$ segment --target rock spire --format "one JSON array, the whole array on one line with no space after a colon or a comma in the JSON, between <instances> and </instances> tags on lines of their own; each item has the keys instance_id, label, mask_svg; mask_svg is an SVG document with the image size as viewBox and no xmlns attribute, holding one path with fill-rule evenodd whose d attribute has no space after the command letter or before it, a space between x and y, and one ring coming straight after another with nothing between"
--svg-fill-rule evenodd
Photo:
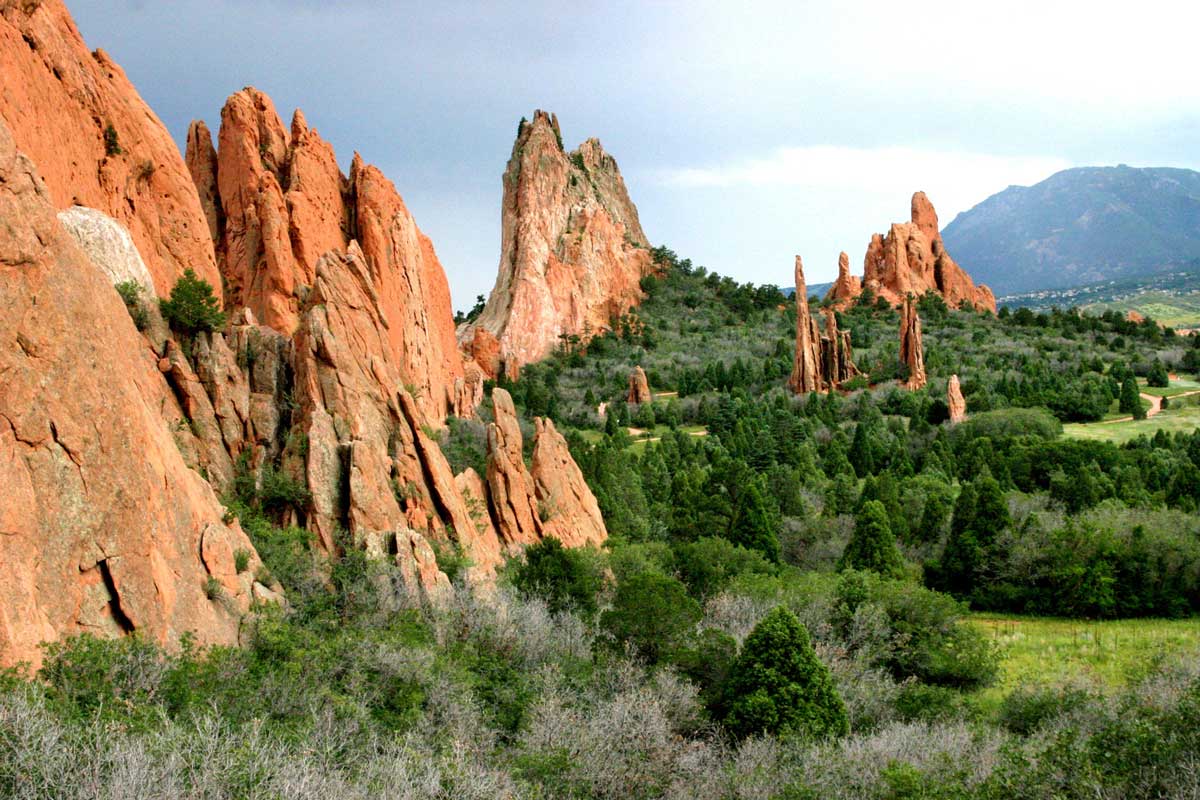
<instances>
[{"instance_id":1,"label":"rock spire","mask_svg":"<svg viewBox=\"0 0 1200 800\"><path fill-rule=\"evenodd\" d=\"M914 390L924 387L927 381L924 363L921 323L914 299L910 296L905 298L902 309L900 328L900 355L902 362L909 367L909 376L904 385L908 388Z\"/></svg>"},{"instance_id":2,"label":"rock spire","mask_svg":"<svg viewBox=\"0 0 1200 800\"><path fill-rule=\"evenodd\" d=\"M957 423L963 421L966 417L966 403L962 393L958 376L956 374L951 376L948 382L947 395L947 403L949 411L949 418L951 423Z\"/></svg>"},{"instance_id":3,"label":"rock spire","mask_svg":"<svg viewBox=\"0 0 1200 800\"><path fill-rule=\"evenodd\" d=\"M835 389L842 383L859 374L853 362L850 331L839 331L835 310L824 308L825 328L824 336L820 331L816 320L810 311L801 257L797 255L795 261L795 299L797 316L794 364L789 386L797 394Z\"/></svg>"},{"instance_id":4,"label":"rock spire","mask_svg":"<svg viewBox=\"0 0 1200 800\"><path fill-rule=\"evenodd\" d=\"M539 110L530 122L522 121L503 179L501 257L496 282L482 313L475 321L459 328L461 346L493 377L488 367L502 363L509 374L551 353L565 335L585 337L610 327L614 320L641 301L640 280L654 270L648 242L615 160L605 152L597 139L588 139L570 153L564 151L557 117ZM482 327L496 340L496 352L475 333Z\"/></svg>"}]
</instances>

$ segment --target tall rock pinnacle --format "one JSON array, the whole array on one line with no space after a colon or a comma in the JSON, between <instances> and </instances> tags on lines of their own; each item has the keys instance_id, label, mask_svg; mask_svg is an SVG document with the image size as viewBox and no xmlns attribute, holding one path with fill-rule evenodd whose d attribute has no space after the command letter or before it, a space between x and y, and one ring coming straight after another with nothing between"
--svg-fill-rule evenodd
<instances>
[{"instance_id":1,"label":"tall rock pinnacle","mask_svg":"<svg viewBox=\"0 0 1200 800\"><path fill-rule=\"evenodd\" d=\"M911 296L905 298L903 305L900 328L900 358L909 368L909 377L905 384L907 388L914 390L924 387L927 381L924 363L921 324L915 301Z\"/></svg>"},{"instance_id":2,"label":"tall rock pinnacle","mask_svg":"<svg viewBox=\"0 0 1200 800\"><path fill-rule=\"evenodd\" d=\"M459 330L459 342L475 358L474 346L490 341L475 334L481 328L498 341L498 362L511 372L548 355L566 334L585 336L604 330L641 300L640 280L653 270L649 245L614 159L604 151L597 139L588 139L573 152L564 152L557 118L539 109L531 122L522 122L503 179L501 255L496 283L479 318ZM497 354L488 352L475 357L482 368L494 377Z\"/></svg>"},{"instance_id":3,"label":"tall rock pinnacle","mask_svg":"<svg viewBox=\"0 0 1200 800\"><path fill-rule=\"evenodd\" d=\"M797 316L794 364L789 384L794 393L801 394L823 390L825 383L821 375L820 337L815 318L810 314L806 285L801 258L798 254L795 258L794 276L795 280L795 299Z\"/></svg>"},{"instance_id":4,"label":"tall rock pinnacle","mask_svg":"<svg viewBox=\"0 0 1200 800\"><path fill-rule=\"evenodd\" d=\"M947 393L947 403L949 411L949 418L951 423L957 423L963 421L966 417L966 403L961 391L960 383L957 374L951 376L948 382Z\"/></svg>"},{"instance_id":5,"label":"tall rock pinnacle","mask_svg":"<svg viewBox=\"0 0 1200 800\"><path fill-rule=\"evenodd\" d=\"M797 255L795 259L795 298L797 314L795 358L789 387L798 394L835 389L843 382L859 374L853 362L850 331L839 331L835 310L831 308L824 309L825 333L821 334L816 319L810 311L801 257Z\"/></svg>"}]
</instances>

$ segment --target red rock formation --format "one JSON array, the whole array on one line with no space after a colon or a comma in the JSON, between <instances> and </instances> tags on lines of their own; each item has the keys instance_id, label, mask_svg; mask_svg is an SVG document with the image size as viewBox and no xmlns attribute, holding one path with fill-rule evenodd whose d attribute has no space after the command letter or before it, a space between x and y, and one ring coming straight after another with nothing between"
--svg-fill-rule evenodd
<instances>
[{"instance_id":1,"label":"red rock formation","mask_svg":"<svg viewBox=\"0 0 1200 800\"><path fill-rule=\"evenodd\" d=\"M839 331L835 309L828 307L822 310L825 321L825 332L820 341L822 378L829 387L837 387L842 383L860 374L853 360L850 331Z\"/></svg>"},{"instance_id":2,"label":"red rock formation","mask_svg":"<svg viewBox=\"0 0 1200 800\"><path fill-rule=\"evenodd\" d=\"M965 304L996 312L995 297L987 286L976 286L965 271L957 265L945 250L939 231L936 212L922 191L913 195L911 206L911 223L893 223L886 236L874 234L865 257L863 287L899 306L909 294L919 297L930 290L941 294L949 306L957 308Z\"/></svg>"},{"instance_id":3,"label":"red rock formation","mask_svg":"<svg viewBox=\"0 0 1200 800\"><path fill-rule=\"evenodd\" d=\"M188 138L188 162L200 189L216 184L220 191L209 219L218 230L220 261L232 303L247 307L268 326L289 336L298 326L305 295L314 282L318 260L329 251L344 252L355 239L370 270L372 294L378 295L388 347L386 357L398 365L402 382L412 388L422 409L432 422L440 422L461 398L456 393L456 382L465 377L453 327L448 283L430 241L421 233L394 187L379 170L354 157L348 179L340 173L332 147L308 126L302 112L295 112L290 131L285 129L268 96L250 87L231 95L223 108L216 162L210 157L211 142L202 122L194 122Z\"/></svg>"},{"instance_id":4,"label":"red rock formation","mask_svg":"<svg viewBox=\"0 0 1200 800\"><path fill-rule=\"evenodd\" d=\"M951 376L948 383L947 396L947 403L949 410L949 418L951 423L957 423L963 421L966 417L966 403L962 394L958 376L956 374Z\"/></svg>"},{"instance_id":5,"label":"red rock formation","mask_svg":"<svg viewBox=\"0 0 1200 800\"><path fill-rule=\"evenodd\" d=\"M240 617L251 603L257 555L236 522L225 525L222 508L209 484L187 466L160 410L174 401L143 338L138 334L104 270L92 262L57 221L52 196L29 160L19 154L5 124L0 123L0 217L7 224L0 242L0 424L0 575L0 665L41 661L40 642L82 632L110 635L136 631L159 643L170 643L189 630L205 643L236 643ZM251 553L251 568L239 573L234 564L237 549ZM221 595L209 600L205 585L211 578ZM44 4L46 14L58 4Z\"/></svg>"},{"instance_id":6,"label":"red rock formation","mask_svg":"<svg viewBox=\"0 0 1200 800\"><path fill-rule=\"evenodd\" d=\"M550 419L535 418L536 437L532 457L532 473L542 518L541 531L542 537L556 537L565 546L601 546L607 538L606 527L596 499L571 455L564 437L557 430Z\"/></svg>"},{"instance_id":7,"label":"red rock formation","mask_svg":"<svg viewBox=\"0 0 1200 800\"><path fill-rule=\"evenodd\" d=\"M639 404L652 401L652 397L648 383L647 377L642 367L639 365L630 373L628 381L628 387L626 399L627 403Z\"/></svg>"},{"instance_id":8,"label":"red rock formation","mask_svg":"<svg viewBox=\"0 0 1200 800\"><path fill-rule=\"evenodd\" d=\"M459 330L459 341L468 349L476 342L476 329L487 329L499 341L499 357L511 371L550 354L564 335L586 336L608 328L614 319L641 301L640 280L653 269L648 243L614 159L605 153L597 139L589 139L570 154L563 151L557 119L539 110L530 123L522 123L503 179L502 252L496 283L479 318Z\"/></svg>"},{"instance_id":9,"label":"red rock formation","mask_svg":"<svg viewBox=\"0 0 1200 800\"><path fill-rule=\"evenodd\" d=\"M214 286L221 286L208 225L197 192L174 142L161 122L145 104L119 67L101 49L90 53L61 0L38 1L0 3L0 112L17 146L36 163L55 206L61 210L78 204L102 211L128 229L152 277L157 294L165 296L183 270L189 267Z\"/></svg>"},{"instance_id":10,"label":"red rock formation","mask_svg":"<svg viewBox=\"0 0 1200 800\"><path fill-rule=\"evenodd\" d=\"M862 284L860 279L850 274L849 259L847 253L841 252L839 256L839 270L838 277L827 293L826 300L834 303L837 308L843 309L853 302L861 294Z\"/></svg>"},{"instance_id":11,"label":"red rock formation","mask_svg":"<svg viewBox=\"0 0 1200 800\"><path fill-rule=\"evenodd\" d=\"M511 396L504 389L495 389L492 393L494 420L487 428L487 480L498 532L504 545L510 549L515 545L533 544L540 540L541 521L539 515L534 482L524 462L523 451L523 439Z\"/></svg>"},{"instance_id":12,"label":"red rock formation","mask_svg":"<svg viewBox=\"0 0 1200 800\"><path fill-rule=\"evenodd\" d=\"M806 283L804 277L802 259L798 254L795 258L794 274L795 278L795 299L797 315L794 365L789 385L794 393L803 394L823 390L825 386L821 371L820 336L816 321L812 316L809 309Z\"/></svg>"},{"instance_id":13,"label":"red rock formation","mask_svg":"<svg viewBox=\"0 0 1200 800\"><path fill-rule=\"evenodd\" d=\"M923 356L923 347L920 318L914 301L911 296L906 298L903 304L900 328L900 358L909 368L909 377L905 383L906 388L914 390L924 387L927 381Z\"/></svg>"}]
</instances>

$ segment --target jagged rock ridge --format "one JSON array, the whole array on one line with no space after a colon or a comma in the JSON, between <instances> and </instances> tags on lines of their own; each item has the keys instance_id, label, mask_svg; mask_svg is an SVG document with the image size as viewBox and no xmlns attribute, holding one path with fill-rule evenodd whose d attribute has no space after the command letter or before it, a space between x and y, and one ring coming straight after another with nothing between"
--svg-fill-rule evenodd
<instances>
[{"instance_id":1,"label":"jagged rock ridge","mask_svg":"<svg viewBox=\"0 0 1200 800\"><path fill-rule=\"evenodd\" d=\"M560 343L560 337L576 335L584 337L608 328L613 320L641 301L640 280L654 269L649 245L615 160L603 150L598 140L590 138L570 153L564 152L557 118L539 109L531 122L522 121L503 179L501 256L496 283L479 318L459 330L459 342L493 378L500 363L512 374L523 365L543 358ZM497 341L493 353L486 338L481 342L476 332L481 328Z\"/></svg>"},{"instance_id":2,"label":"jagged rock ridge","mask_svg":"<svg viewBox=\"0 0 1200 800\"><path fill-rule=\"evenodd\" d=\"M864 290L870 290L875 296L885 298L895 306L900 306L908 295L921 296L930 291L940 294L949 306L956 308L966 305L996 312L995 298L990 289L982 285L976 286L967 273L950 257L941 238L936 211L923 192L917 192L911 199L911 222L892 224L887 234L874 234L868 247L864 261L864 273L861 283L857 284L848 276L848 259L844 267L839 262L839 277L825 298L841 308L856 300Z\"/></svg>"},{"instance_id":3,"label":"jagged rock ridge","mask_svg":"<svg viewBox=\"0 0 1200 800\"><path fill-rule=\"evenodd\" d=\"M794 364L789 386L797 394L836 389L842 383L860 374L853 362L850 330L839 331L834 309L824 309L825 333L821 334L816 320L810 310L801 256L797 255L794 260L795 298L797 316Z\"/></svg>"}]
</instances>

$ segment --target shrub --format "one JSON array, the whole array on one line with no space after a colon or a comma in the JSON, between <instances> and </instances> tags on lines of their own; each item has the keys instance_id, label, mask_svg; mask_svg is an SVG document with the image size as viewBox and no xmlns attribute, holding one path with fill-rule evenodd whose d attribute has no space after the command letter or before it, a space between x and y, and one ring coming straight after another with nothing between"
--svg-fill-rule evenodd
<instances>
[{"instance_id":1,"label":"shrub","mask_svg":"<svg viewBox=\"0 0 1200 800\"><path fill-rule=\"evenodd\" d=\"M705 537L694 542L681 545L676 548L676 563L680 576L694 595L702 599L710 597L721 591L731 581L741 575L749 573L769 575L775 573L775 566L758 551L736 545L721 537Z\"/></svg>"},{"instance_id":2,"label":"shrub","mask_svg":"<svg viewBox=\"0 0 1200 800\"><path fill-rule=\"evenodd\" d=\"M820 738L845 735L848 731L848 719L844 705L835 687L828 668L818 660L806 628L785 607L777 607L759 622L749 636L731 670L727 693L728 712L725 721L730 730L743 737L759 733L797 733Z\"/></svg>"},{"instance_id":3,"label":"shrub","mask_svg":"<svg viewBox=\"0 0 1200 800\"><path fill-rule=\"evenodd\" d=\"M211 601L216 601L222 598L225 593L221 584L216 578L209 576L205 581L203 585L203 589L206 597Z\"/></svg>"},{"instance_id":4,"label":"shrub","mask_svg":"<svg viewBox=\"0 0 1200 800\"><path fill-rule=\"evenodd\" d=\"M122 154L123 151L119 143L118 134L114 126L109 122L105 128L103 134L106 156L114 156Z\"/></svg>"},{"instance_id":5,"label":"shrub","mask_svg":"<svg viewBox=\"0 0 1200 800\"><path fill-rule=\"evenodd\" d=\"M136 280L130 280L115 284L115 288L123 301L132 320L139 331L144 331L149 325L149 313L142 299L142 287Z\"/></svg>"},{"instance_id":6,"label":"shrub","mask_svg":"<svg viewBox=\"0 0 1200 800\"><path fill-rule=\"evenodd\" d=\"M601 615L601 626L605 633L607 644L618 651L628 650L651 665L673 658L689 640L702 614L700 607L688 594L685 586L678 580L661 574L645 573L630 578L620 583L615 594L612 608Z\"/></svg>"},{"instance_id":7,"label":"shrub","mask_svg":"<svg viewBox=\"0 0 1200 800\"><path fill-rule=\"evenodd\" d=\"M433 548L438 569L453 583L471 567L473 563L458 542L438 542L434 541Z\"/></svg>"},{"instance_id":8,"label":"shrub","mask_svg":"<svg viewBox=\"0 0 1200 800\"><path fill-rule=\"evenodd\" d=\"M593 554L581 549L564 548L558 538L549 537L526 548L524 561L514 562L511 568L512 583L525 598L541 598L554 613L574 608L586 616L594 615L597 609L596 596L602 585L600 570Z\"/></svg>"},{"instance_id":9,"label":"shrub","mask_svg":"<svg viewBox=\"0 0 1200 800\"><path fill-rule=\"evenodd\" d=\"M294 478L287 472L268 464L263 467L261 473L261 482L258 492L258 500L264 510L271 511L280 511L290 507L302 509L311 502L311 493L300 481Z\"/></svg>"},{"instance_id":10,"label":"shrub","mask_svg":"<svg viewBox=\"0 0 1200 800\"><path fill-rule=\"evenodd\" d=\"M204 331L212 331L225 326L225 316L210 284L198 277L192 269L188 268L173 287L169 299L160 301L161 312L171 328L185 335L192 335Z\"/></svg>"},{"instance_id":11,"label":"shrub","mask_svg":"<svg viewBox=\"0 0 1200 800\"><path fill-rule=\"evenodd\" d=\"M243 548L238 548L234 554L235 568L237 573L243 573L248 569L251 558L251 552Z\"/></svg>"}]
</instances>

